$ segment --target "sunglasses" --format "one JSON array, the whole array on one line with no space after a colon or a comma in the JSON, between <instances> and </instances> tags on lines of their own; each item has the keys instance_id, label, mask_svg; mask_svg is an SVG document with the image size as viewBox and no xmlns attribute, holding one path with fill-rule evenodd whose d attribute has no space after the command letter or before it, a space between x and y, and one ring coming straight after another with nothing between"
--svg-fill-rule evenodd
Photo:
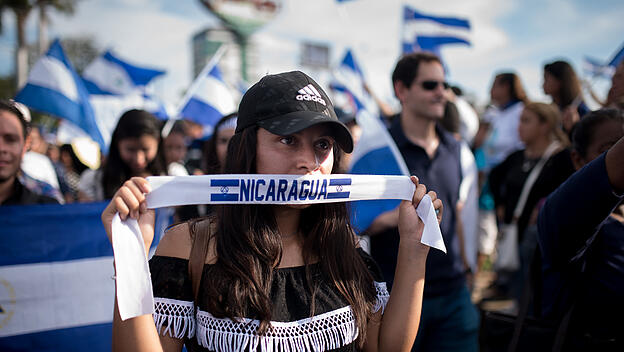
<instances>
[{"instance_id":1,"label":"sunglasses","mask_svg":"<svg viewBox=\"0 0 624 352\"><path fill-rule=\"evenodd\" d=\"M434 90L439 86L437 85L441 84L445 90L449 88L449 86L448 82L443 81L427 80L421 82L421 87L425 90L430 91Z\"/></svg>"}]
</instances>

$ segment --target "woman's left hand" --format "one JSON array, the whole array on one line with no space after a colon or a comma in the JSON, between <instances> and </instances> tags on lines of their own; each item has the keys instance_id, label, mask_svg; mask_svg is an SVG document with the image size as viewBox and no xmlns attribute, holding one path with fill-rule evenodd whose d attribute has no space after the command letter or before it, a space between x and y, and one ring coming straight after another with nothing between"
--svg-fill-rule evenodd
<instances>
[{"instance_id":1,"label":"woman's left hand","mask_svg":"<svg viewBox=\"0 0 624 352\"><path fill-rule=\"evenodd\" d=\"M437 217L438 221L441 221L443 208L441 200L438 199L436 193L432 191L428 193L425 185L419 183L418 178L414 176L410 176L412 181L416 187L411 201L402 201L399 207L399 222L398 226L401 240L415 241L420 244L424 227L424 224L415 211L425 194L429 195L437 212Z\"/></svg>"}]
</instances>

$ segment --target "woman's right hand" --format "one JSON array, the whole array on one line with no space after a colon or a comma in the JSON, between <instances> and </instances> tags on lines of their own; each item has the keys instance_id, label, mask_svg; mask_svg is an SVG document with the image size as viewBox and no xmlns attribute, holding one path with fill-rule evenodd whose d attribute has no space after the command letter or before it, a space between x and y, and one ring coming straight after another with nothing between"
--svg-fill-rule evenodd
<instances>
[{"instance_id":1,"label":"woman's right hand","mask_svg":"<svg viewBox=\"0 0 624 352\"><path fill-rule=\"evenodd\" d=\"M117 211L123 221L129 217L137 220L142 234L144 243L147 251L150 246L154 236L155 211L147 208L145 195L151 191L148 181L144 178L138 177L134 177L125 182L115 194L110 202L103 212L101 218L109 239L112 244L112 221Z\"/></svg>"}]
</instances>

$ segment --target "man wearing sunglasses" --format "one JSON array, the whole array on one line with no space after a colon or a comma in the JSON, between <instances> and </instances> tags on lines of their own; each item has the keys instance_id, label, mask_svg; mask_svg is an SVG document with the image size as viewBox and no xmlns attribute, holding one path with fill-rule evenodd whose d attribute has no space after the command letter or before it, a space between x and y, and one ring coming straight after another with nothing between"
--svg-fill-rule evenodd
<instances>
[{"instance_id":1,"label":"man wearing sunglasses","mask_svg":"<svg viewBox=\"0 0 624 352\"><path fill-rule=\"evenodd\" d=\"M402 155L411 174L418 176L420 181L436 192L446 208L440 225L448 253L431 251L427 260L427 274L420 327L413 350L424 351L478 351L478 311L471 302L466 283L465 272L456 231L456 206L459 196L459 188L462 178L460 162L460 144L452 135L441 128L438 123L444 115L448 85L442 64L436 55L425 53L412 53L402 57L396 65L392 77L395 94L402 106L402 111L393 117L389 131ZM396 209L379 215L366 231L371 237L371 253L380 266L389 285L393 282L397 250L399 246L398 223L398 213Z\"/></svg>"}]
</instances>

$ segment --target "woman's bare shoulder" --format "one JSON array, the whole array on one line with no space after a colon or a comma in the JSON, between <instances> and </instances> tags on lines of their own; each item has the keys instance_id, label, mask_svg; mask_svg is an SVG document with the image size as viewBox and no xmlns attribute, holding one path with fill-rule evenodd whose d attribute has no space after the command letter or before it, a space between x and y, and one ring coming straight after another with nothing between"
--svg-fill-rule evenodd
<instances>
[{"instance_id":1,"label":"woman's bare shoulder","mask_svg":"<svg viewBox=\"0 0 624 352\"><path fill-rule=\"evenodd\" d=\"M215 224L209 220L201 220L185 222L175 225L168 229L158 245L155 255L172 257L185 259L189 260L193 244L193 238L191 235L191 226L194 226L195 236L209 236L208 241L208 249L205 263L210 264L216 262L216 250L214 244L214 232L216 228ZM209 227L210 231L204 231Z\"/></svg>"}]
</instances>

